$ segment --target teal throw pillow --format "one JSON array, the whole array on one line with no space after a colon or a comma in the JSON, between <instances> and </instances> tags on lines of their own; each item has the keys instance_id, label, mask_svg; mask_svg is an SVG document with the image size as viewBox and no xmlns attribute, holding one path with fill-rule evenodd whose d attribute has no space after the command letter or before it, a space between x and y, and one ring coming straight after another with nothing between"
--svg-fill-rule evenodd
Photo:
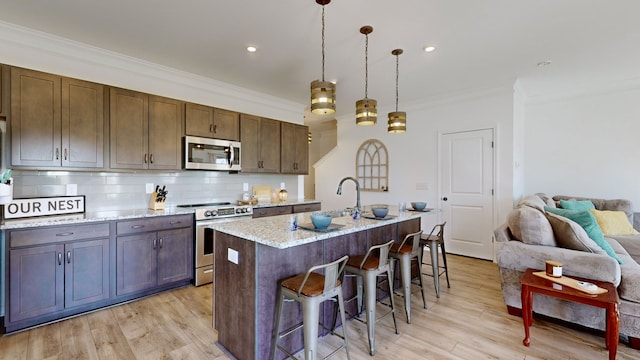
<instances>
[{"instance_id":1,"label":"teal throw pillow","mask_svg":"<svg viewBox=\"0 0 640 360\"><path fill-rule=\"evenodd\" d=\"M569 210L585 211L586 210L595 209L595 207L591 200L560 200L560 204L561 208Z\"/></svg>"},{"instance_id":2,"label":"teal throw pillow","mask_svg":"<svg viewBox=\"0 0 640 360\"><path fill-rule=\"evenodd\" d=\"M594 215L588 210L581 211L547 207L545 206L544 211L552 213L569 219L580 225L585 231L590 238L610 256L614 258L619 264L623 263L611 246L605 239L601 229L598 224Z\"/></svg>"}]
</instances>

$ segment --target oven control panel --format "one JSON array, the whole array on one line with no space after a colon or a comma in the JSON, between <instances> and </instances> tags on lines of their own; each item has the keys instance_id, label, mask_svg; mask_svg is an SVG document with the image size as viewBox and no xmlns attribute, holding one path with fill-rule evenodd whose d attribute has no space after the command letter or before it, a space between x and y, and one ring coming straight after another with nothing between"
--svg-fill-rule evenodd
<instances>
[{"instance_id":1,"label":"oven control panel","mask_svg":"<svg viewBox=\"0 0 640 360\"><path fill-rule=\"evenodd\" d=\"M200 209L196 209L195 213L196 217L196 220L200 220L220 218L224 218L240 216L244 216L251 215L253 211L251 206L228 206L230 207L206 208Z\"/></svg>"}]
</instances>

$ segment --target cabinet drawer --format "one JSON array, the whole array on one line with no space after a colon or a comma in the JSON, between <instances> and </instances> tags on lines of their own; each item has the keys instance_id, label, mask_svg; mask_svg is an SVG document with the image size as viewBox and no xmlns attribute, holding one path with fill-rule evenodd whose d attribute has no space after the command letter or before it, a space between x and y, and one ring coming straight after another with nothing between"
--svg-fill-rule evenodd
<instances>
[{"instance_id":1,"label":"cabinet drawer","mask_svg":"<svg viewBox=\"0 0 640 360\"><path fill-rule=\"evenodd\" d=\"M305 204L293 205L293 213L309 212L313 211L317 211L321 210L321 204L319 203L312 203L308 204Z\"/></svg>"},{"instance_id":2,"label":"cabinet drawer","mask_svg":"<svg viewBox=\"0 0 640 360\"><path fill-rule=\"evenodd\" d=\"M122 221L118 221L116 227L117 235L131 234L156 231L189 227L193 225L193 216L189 214L190 215L168 216L162 216L150 218L143 218L134 220Z\"/></svg>"},{"instance_id":3,"label":"cabinet drawer","mask_svg":"<svg viewBox=\"0 0 640 360\"><path fill-rule=\"evenodd\" d=\"M20 247L47 244L85 239L109 237L109 223L96 223L98 224L76 225L24 229L18 230L11 230L8 232L10 241L9 246L13 248Z\"/></svg>"},{"instance_id":4,"label":"cabinet drawer","mask_svg":"<svg viewBox=\"0 0 640 360\"><path fill-rule=\"evenodd\" d=\"M253 218L272 216L287 214L292 214L292 206L273 206L275 207L253 208Z\"/></svg>"}]
</instances>

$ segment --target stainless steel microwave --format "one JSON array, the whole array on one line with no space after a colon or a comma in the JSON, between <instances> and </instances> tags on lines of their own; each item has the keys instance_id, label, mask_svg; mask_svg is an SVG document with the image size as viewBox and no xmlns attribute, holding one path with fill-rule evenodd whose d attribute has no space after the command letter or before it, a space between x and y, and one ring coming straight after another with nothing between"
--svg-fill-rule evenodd
<instances>
[{"instance_id":1,"label":"stainless steel microwave","mask_svg":"<svg viewBox=\"0 0 640 360\"><path fill-rule=\"evenodd\" d=\"M234 171L241 171L241 161L240 156L241 146L241 142L190 136L185 136L184 147L184 169Z\"/></svg>"}]
</instances>

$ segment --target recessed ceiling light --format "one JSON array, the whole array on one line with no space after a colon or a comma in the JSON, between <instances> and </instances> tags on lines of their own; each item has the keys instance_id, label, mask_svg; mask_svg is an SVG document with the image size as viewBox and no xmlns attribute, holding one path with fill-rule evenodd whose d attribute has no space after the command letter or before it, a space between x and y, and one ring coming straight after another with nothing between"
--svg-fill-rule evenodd
<instances>
[{"instance_id":1,"label":"recessed ceiling light","mask_svg":"<svg viewBox=\"0 0 640 360\"><path fill-rule=\"evenodd\" d=\"M544 60L546 61L541 61L537 63L537 66L540 67L544 67L550 65L551 65L552 62L549 60Z\"/></svg>"},{"instance_id":2,"label":"recessed ceiling light","mask_svg":"<svg viewBox=\"0 0 640 360\"><path fill-rule=\"evenodd\" d=\"M430 45L423 48L425 49L422 49L426 52L432 52L436 50L436 47L432 45Z\"/></svg>"},{"instance_id":3,"label":"recessed ceiling light","mask_svg":"<svg viewBox=\"0 0 640 360\"><path fill-rule=\"evenodd\" d=\"M252 53L257 51L257 48L253 46L248 46L246 49L247 51Z\"/></svg>"}]
</instances>

